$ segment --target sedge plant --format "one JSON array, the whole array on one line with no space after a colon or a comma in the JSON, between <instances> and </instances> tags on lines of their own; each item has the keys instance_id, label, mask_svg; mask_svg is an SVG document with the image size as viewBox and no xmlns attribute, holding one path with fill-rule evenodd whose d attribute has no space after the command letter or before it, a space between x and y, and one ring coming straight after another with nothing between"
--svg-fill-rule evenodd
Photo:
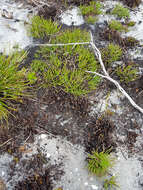
<instances>
[{"instance_id":1,"label":"sedge plant","mask_svg":"<svg viewBox=\"0 0 143 190\"><path fill-rule=\"evenodd\" d=\"M92 154L89 154L88 159L88 164L87 166L90 173L94 174L99 177L105 176L109 172L110 168L112 168L114 164L114 160L108 152L108 151L105 152L103 151L99 153L97 152L99 151L93 151Z\"/></svg>"},{"instance_id":2,"label":"sedge plant","mask_svg":"<svg viewBox=\"0 0 143 190\"><path fill-rule=\"evenodd\" d=\"M29 95L28 94L26 91L27 88L30 83L31 80L31 83L34 78L32 78L28 79L28 75L30 78L30 72L29 72L25 69L24 68L20 70L19 68L19 64L24 60L26 56L26 52L17 52L13 54L8 56L4 55L0 55L0 120L4 119L7 120L10 110L15 110L14 107L14 102L19 102L23 99L20 97L25 96Z\"/></svg>"}]
</instances>

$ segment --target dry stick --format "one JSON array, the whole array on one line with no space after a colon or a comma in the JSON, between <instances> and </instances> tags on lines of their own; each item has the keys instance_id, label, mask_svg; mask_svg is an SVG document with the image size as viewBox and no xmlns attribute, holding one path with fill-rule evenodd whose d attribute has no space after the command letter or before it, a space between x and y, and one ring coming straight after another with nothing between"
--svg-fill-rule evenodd
<instances>
[{"instance_id":1,"label":"dry stick","mask_svg":"<svg viewBox=\"0 0 143 190\"><path fill-rule=\"evenodd\" d=\"M101 54L99 50L94 43L93 38L93 36L91 32L90 31L91 37L91 43L90 43L94 51L94 52L98 59L105 75L100 74L96 72L88 71L86 72L91 73L97 75L110 81L115 84L118 89L122 92L129 101L133 107L137 109L138 110L143 114L143 109L134 102L134 101L121 86L117 81L111 78L107 72L103 62L102 59Z\"/></svg>"},{"instance_id":2,"label":"dry stick","mask_svg":"<svg viewBox=\"0 0 143 190\"><path fill-rule=\"evenodd\" d=\"M1 147L5 145L10 141L14 139L12 138L9 139L5 142L2 144L0 144L0 148Z\"/></svg>"},{"instance_id":3,"label":"dry stick","mask_svg":"<svg viewBox=\"0 0 143 190\"><path fill-rule=\"evenodd\" d=\"M76 42L78 43L73 43L59 44L34 44L30 45L31 47L34 46L34 47L37 46L50 46L48 47L57 46L64 46L73 45L71 46L76 45L81 45L90 44L90 42L78 42L80 43Z\"/></svg>"}]
</instances>

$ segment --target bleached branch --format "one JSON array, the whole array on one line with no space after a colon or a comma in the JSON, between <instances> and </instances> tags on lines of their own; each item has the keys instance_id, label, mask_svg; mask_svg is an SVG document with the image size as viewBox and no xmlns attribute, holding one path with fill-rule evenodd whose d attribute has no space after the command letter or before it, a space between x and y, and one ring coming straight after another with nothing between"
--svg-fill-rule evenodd
<instances>
[{"instance_id":1,"label":"bleached branch","mask_svg":"<svg viewBox=\"0 0 143 190\"><path fill-rule=\"evenodd\" d=\"M50 47L55 46L66 46L73 45L71 46L75 45L73 46L78 45L84 45L88 44L89 46L90 42L79 42L75 43L71 43L59 44L37 44L39 43L35 44L37 43L29 45L32 47L32 46L36 47L34 46L46 46Z\"/></svg>"}]
</instances>

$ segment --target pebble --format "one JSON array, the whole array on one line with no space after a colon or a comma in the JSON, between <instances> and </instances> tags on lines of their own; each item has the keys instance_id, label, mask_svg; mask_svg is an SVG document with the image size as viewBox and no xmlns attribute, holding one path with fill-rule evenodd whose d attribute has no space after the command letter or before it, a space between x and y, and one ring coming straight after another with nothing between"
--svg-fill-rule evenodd
<instances>
[{"instance_id":1,"label":"pebble","mask_svg":"<svg viewBox=\"0 0 143 190\"><path fill-rule=\"evenodd\" d=\"M47 158L50 158L51 155L48 153L47 154Z\"/></svg>"},{"instance_id":2,"label":"pebble","mask_svg":"<svg viewBox=\"0 0 143 190\"><path fill-rule=\"evenodd\" d=\"M84 185L87 186L88 186L88 182L85 182Z\"/></svg>"},{"instance_id":3,"label":"pebble","mask_svg":"<svg viewBox=\"0 0 143 190\"><path fill-rule=\"evenodd\" d=\"M91 185L92 189L94 190L98 190L98 187L95 185Z\"/></svg>"}]
</instances>

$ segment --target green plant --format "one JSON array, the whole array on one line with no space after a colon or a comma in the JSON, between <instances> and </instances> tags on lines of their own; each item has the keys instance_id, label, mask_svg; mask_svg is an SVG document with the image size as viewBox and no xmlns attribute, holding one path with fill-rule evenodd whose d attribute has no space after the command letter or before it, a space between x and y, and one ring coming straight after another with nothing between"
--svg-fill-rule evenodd
<instances>
[{"instance_id":1,"label":"green plant","mask_svg":"<svg viewBox=\"0 0 143 190\"><path fill-rule=\"evenodd\" d=\"M26 53L24 52L17 52L12 55L9 55L8 57L4 55L0 55L0 120L4 118L6 120L7 120L8 112L9 114L10 110L14 110L14 101L21 101L21 97L23 96L27 96L28 95L25 91L28 87L29 82L27 76L29 72L25 69L23 69L19 70L19 64L23 61L26 56Z\"/></svg>"},{"instance_id":2,"label":"green plant","mask_svg":"<svg viewBox=\"0 0 143 190\"><path fill-rule=\"evenodd\" d=\"M127 32L128 31L127 27L122 25L119 21L113 20L112 19L109 23L109 28L115 30L119 31L120 32L124 31Z\"/></svg>"},{"instance_id":3,"label":"green plant","mask_svg":"<svg viewBox=\"0 0 143 190\"><path fill-rule=\"evenodd\" d=\"M109 64L115 61L117 61L121 59L122 53L122 49L117 45L115 45L111 43L112 44L109 44L106 48L102 49L101 53L102 51L102 57L105 63Z\"/></svg>"},{"instance_id":4,"label":"green plant","mask_svg":"<svg viewBox=\"0 0 143 190\"><path fill-rule=\"evenodd\" d=\"M93 151L92 154L89 154L88 159L88 166L87 166L89 171L94 174L95 174L100 177L106 175L108 173L110 168L114 165L114 160L108 152L102 152L98 153L97 151Z\"/></svg>"},{"instance_id":5,"label":"green plant","mask_svg":"<svg viewBox=\"0 0 143 190\"><path fill-rule=\"evenodd\" d=\"M90 37L89 32L85 31L87 30L82 30L78 28L73 30L72 29L68 29L62 32L50 41L53 43L71 43L82 42L86 42L90 41Z\"/></svg>"},{"instance_id":6,"label":"green plant","mask_svg":"<svg viewBox=\"0 0 143 190\"><path fill-rule=\"evenodd\" d=\"M97 17L93 16L90 16L86 17L86 22L89 24L93 24L99 19Z\"/></svg>"},{"instance_id":7,"label":"green plant","mask_svg":"<svg viewBox=\"0 0 143 190\"><path fill-rule=\"evenodd\" d=\"M136 67L135 69L133 65L129 65L127 66L119 66L116 71L116 72L119 77L121 82L125 81L123 82L128 83L131 81L134 81L137 77L137 71Z\"/></svg>"},{"instance_id":8,"label":"green plant","mask_svg":"<svg viewBox=\"0 0 143 190\"><path fill-rule=\"evenodd\" d=\"M125 37L124 40L125 45L129 47L135 47L133 46L139 45L139 41L135 38L130 36L129 37Z\"/></svg>"},{"instance_id":9,"label":"green plant","mask_svg":"<svg viewBox=\"0 0 143 190\"><path fill-rule=\"evenodd\" d=\"M130 13L128 8L126 8L119 4L117 4L113 10L112 9L111 14L116 15L120 18L126 18L130 16Z\"/></svg>"},{"instance_id":10,"label":"green plant","mask_svg":"<svg viewBox=\"0 0 143 190\"><path fill-rule=\"evenodd\" d=\"M32 65L32 70L37 73L37 77L39 77L41 81L42 79L42 84L47 87L48 87L52 86L57 87L65 91L66 92L73 94L77 96L84 95L91 91L92 90L94 90L99 82L99 77L94 77L87 73L85 72L88 70L97 70L97 64L95 60L94 54L88 50L88 49L78 45L74 47L73 46L53 47L44 47L42 48L36 53L35 58Z\"/></svg>"},{"instance_id":11,"label":"green plant","mask_svg":"<svg viewBox=\"0 0 143 190\"><path fill-rule=\"evenodd\" d=\"M105 190L111 189L110 190L114 189L114 190L119 188L119 186L116 181L116 177L114 176L110 177L109 179L105 179L103 186Z\"/></svg>"},{"instance_id":12,"label":"green plant","mask_svg":"<svg viewBox=\"0 0 143 190\"><path fill-rule=\"evenodd\" d=\"M43 18L39 16L35 16L32 18L32 22L30 28L30 33L34 38L49 39L52 35L56 35L59 32L60 28L56 22L52 22L51 20L46 20Z\"/></svg>"},{"instance_id":13,"label":"green plant","mask_svg":"<svg viewBox=\"0 0 143 190\"><path fill-rule=\"evenodd\" d=\"M133 21L130 21L126 23L127 26L132 27L137 23Z\"/></svg>"},{"instance_id":14,"label":"green plant","mask_svg":"<svg viewBox=\"0 0 143 190\"><path fill-rule=\"evenodd\" d=\"M98 15L102 13L101 9L102 7L101 3L100 2L92 1L91 1L89 5L81 5L80 8L81 11L84 16L94 15Z\"/></svg>"}]
</instances>

